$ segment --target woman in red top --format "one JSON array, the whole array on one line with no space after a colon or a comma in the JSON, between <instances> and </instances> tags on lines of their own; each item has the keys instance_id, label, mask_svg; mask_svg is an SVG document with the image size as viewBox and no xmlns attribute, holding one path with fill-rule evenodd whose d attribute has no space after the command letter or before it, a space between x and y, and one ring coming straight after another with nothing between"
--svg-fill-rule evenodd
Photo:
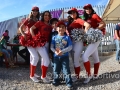
<instances>
[{"instance_id":1,"label":"woman in red top","mask_svg":"<svg viewBox=\"0 0 120 90\"><path fill-rule=\"evenodd\" d=\"M30 47L34 49L36 49L32 47L34 47L34 43L33 45L34 42L32 42L33 40L31 39L33 39L30 33L30 27L31 27L38 21L40 16L39 9L39 8L35 6L34 8L33 6L31 12L29 16L22 25L21 25L19 29L21 34L23 35L20 37L20 41L19 41L21 45L28 47L26 48ZM30 63L30 78L35 82L39 82L38 78L37 80L38 75L36 74L34 74L35 66L32 66L35 64L32 63L34 59L35 56L31 55L31 52L30 55L31 56L30 60L31 58ZM26 27L26 30L24 30L24 27ZM37 33L37 30L34 32ZM37 51L36 52L37 54Z\"/></svg>"},{"instance_id":2,"label":"woman in red top","mask_svg":"<svg viewBox=\"0 0 120 90\"><path fill-rule=\"evenodd\" d=\"M44 11L41 17L41 21L39 21L33 25L30 29L30 32L32 36L34 39L34 41L37 46L36 48L35 46L36 51L40 54L43 59L41 60L41 64L42 74L41 79L44 81L42 82L49 83L51 82L49 80L46 76L47 70L50 62L48 52L47 53L48 49L47 51L48 47L48 42L50 39L50 35L52 31L52 27L50 26L49 21L51 19L51 15L49 11L45 11L45 13ZM35 52L30 46L28 49L33 56L35 56L35 58L39 57L33 52ZM36 66L38 61L38 59L36 59L33 61L34 66ZM38 32L37 34L34 33L37 28Z\"/></svg>"},{"instance_id":3,"label":"woman in red top","mask_svg":"<svg viewBox=\"0 0 120 90\"><path fill-rule=\"evenodd\" d=\"M85 32L90 28L90 24L81 19L80 20L79 14L76 8L72 8L72 9L68 11L68 15L69 13L72 18L73 18L73 22L68 26L68 31L70 36L72 34L70 33L74 30L72 29L81 29L81 31L83 31L82 28L84 25L85 27L84 33ZM83 44L82 40L80 40L76 42L73 40L73 39L72 37L73 45L73 51L74 53L73 54L74 58L73 56L74 64L75 74L77 75L77 79L79 79L80 68L80 64L79 59L80 59L80 55L82 52L83 48ZM78 37L76 36L75 36L75 32L74 35L72 36Z\"/></svg>"},{"instance_id":4,"label":"woman in red top","mask_svg":"<svg viewBox=\"0 0 120 90\"><path fill-rule=\"evenodd\" d=\"M97 42L89 44L87 47L87 48L84 53L82 57L84 62L84 66L86 70L88 76L89 77L85 79L84 83L88 83L92 77L91 74L90 69L90 65L89 58L92 54L92 56L94 59L94 77L97 77L98 73L99 65L100 65L98 53L97 47L99 46L100 42L101 41L97 41ZM91 5L92 4L88 4L83 7L84 9L84 15L85 21L89 23L93 29L98 29L102 31L103 33L104 34L105 34L104 30L105 24L100 17L96 14Z\"/></svg>"}]
</instances>

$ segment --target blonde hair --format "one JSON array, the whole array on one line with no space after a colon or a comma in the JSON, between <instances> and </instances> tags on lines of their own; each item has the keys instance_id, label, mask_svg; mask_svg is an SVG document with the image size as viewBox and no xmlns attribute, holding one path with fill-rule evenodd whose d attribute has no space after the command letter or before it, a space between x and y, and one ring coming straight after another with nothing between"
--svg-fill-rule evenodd
<instances>
[{"instance_id":1,"label":"blonde hair","mask_svg":"<svg viewBox=\"0 0 120 90\"><path fill-rule=\"evenodd\" d=\"M33 17L32 10L28 16L29 19L33 20ZM37 17L36 15L37 20L39 20L40 16L40 12L38 11Z\"/></svg>"}]
</instances>

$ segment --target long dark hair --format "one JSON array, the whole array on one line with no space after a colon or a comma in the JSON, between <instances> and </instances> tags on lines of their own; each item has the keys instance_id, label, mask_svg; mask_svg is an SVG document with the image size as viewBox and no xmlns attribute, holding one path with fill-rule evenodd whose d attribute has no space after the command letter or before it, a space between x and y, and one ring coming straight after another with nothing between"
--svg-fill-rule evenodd
<instances>
[{"instance_id":1,"label":"long dark hair","mask_svg":"<svg viewBox=\"0 0 120 90\"><path fill-rule=\"evenodd\" d=\"M68 26L75 20L70 16L68 16L68 25L66 26ZM76 19L79 18L80 18L79 13L75 11L75 12L77 15Z\"/></svg>"},{"instance_id":2,"label":"long dark hair","mask_svg":"<svg viewBox=\"0 0 120 90\"><path fill-rule=\"evenodd\" d=\"M91 14L87 14L85 10L84 11L84 19L85 21L91 18L93 14L97 14L96 13L93 9L93 8L90 9L92 10Z\"/></svg>"},{"instance_id":3,"label":"long dark hair","mask_svg":"<svg viewBox=\"0 0 120 90\"><path fill-rule=\"evenodd\" d=\"M68 21L67 26L68 26L73 22L73 18L70 16L67 17Z\"/></svg>"},{"instance_id":4,"label":"long dark hair","mask_svg":"<svg viewBox=\"0 0 120 90\"><path fill-rule=\"evenodd\" d=\"M44 22L44 17L45 13L49 13L49 17L51 20L51 13L48 11L44 11L41 16L41 21ZM48 20L48 22L49 22L49 21Z\"/></svg>"},{"instance_id":5,"label":"long dark hair","mask_svg":"<svg viewBox=\"0 0 120 90\"><path fill-rule=\"evenodd\" d=\"M79 14L80 13L76 12L77 16L76 19L81 17L79 15Z\"/></svg>"}]
</instances>

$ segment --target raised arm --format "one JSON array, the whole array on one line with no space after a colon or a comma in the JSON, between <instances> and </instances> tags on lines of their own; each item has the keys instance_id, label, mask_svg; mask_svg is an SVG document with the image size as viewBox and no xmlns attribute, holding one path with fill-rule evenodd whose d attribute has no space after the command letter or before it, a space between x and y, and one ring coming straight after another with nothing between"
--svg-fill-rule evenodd
<instances>
[{"instance_id":1,"label":"raised arm","mask_svg":"<svg viewBox=\"0 0 120 90\"><path fill-rule=\"evenodd\" d=\"M32 36L35 36L34 32L34 28L35 29L37 28L33 25L30 29L30 32Z\"/></svg>"},{"instance_id":2,"label":"raised arm","mask_svg":"<svg viewBox=\"0 0 120 90\"><path fill-rule=\"evenodd\" d=\"M23 30L23 26L24 28L25 26L23 23L19 28L20 33L24 36L25 34Z\"/></svg>"},{"instance_id":3,"label":"raised arm","mask_svg":"<svg viewBox=\"0 0 120 90\"><path fill-rule=\"evenodd\" d=\"M85 22L84 21L85 31L86 32L90 29L91 25L89 23Z\"/></svg>"},{"instance_id":4,"label":"raised arm","mask_svg":"<svg viewBox=\"0 0 120 90\"><path fill-rule=\"evenodd\" d=\"M99 29L100 29L100 30L104 28L106 25L104 21L102 21L98 24L100 25L96 28Z\"/></svg>"}]
</instances>

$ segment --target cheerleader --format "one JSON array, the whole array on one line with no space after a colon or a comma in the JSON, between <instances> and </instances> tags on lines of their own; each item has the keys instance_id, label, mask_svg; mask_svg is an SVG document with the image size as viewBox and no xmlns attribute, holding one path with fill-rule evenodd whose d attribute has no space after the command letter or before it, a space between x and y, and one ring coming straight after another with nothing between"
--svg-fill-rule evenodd
<instances>
[{"instance_id":1,"label":"cheerleader","mask_svg":"<svg viewBox=\"0 0 120 90\"><path fill-rule=\"evenodd\" d=\"M83 49L83 44L81 39L83 38L78 37L80 36L76 34L80 34L76 32L86 32L90 27L90 24L89 24L83 20L79 17L79 14L76 8L72 8L72 9L68 11L68 15L69 13L70 15L73 19L73 22L68 26L68 30L69 34L72 38L73 44L73 53L74 51L73 55L74 65L75 74L77 75L77 79L79 79L80 69L80 65L79 58L80 60L80 55ZM85 26L85 30L84 31L82 30L82 26ZM74 81L74 80L72 77L73 81ZM77 30L72 30L75 29Z\"/></svg>"},{"instance_id":2,"label":"cheerleader","mask_svg":"<svg viewBox=\"0 0 120 90\"><path fill-rule=\"evenodd\" d=\"M20 41L19 41L22 46L26 46L27 48L31 47L33 49L34 49L34 50L37 54L37 51L35 51L35 48L34 48L33 48L33 44L29 42L32 40L32 37L30 33L30 27L34 25L39 19L40 15L39 10L39 8L35 6L34 8L33 6L31 12L29 16L25 21L20 27L19 30L22 36L20 37ZM36 66L34 66L32 62L33 62L35 56L34 56L30 53L32 57L31 56L30 65L30 77L34 82L38 82L40 81L36 78L39 77L38 75L34 73L35 71ZM24 31L24 27L28 27L26 29L26 32ZM37 33L37 32L38 31L34 32Z\"/></svg>"},{"instance_id":3,"label":"cheerleader","mask_svg":"<svg viewBox=\"0 0 120 90\"><path fill-rule=\"evenodd\" d=\"M92 56L94 60L94 75L92 75L96 78L97 77L100 63L98 53L97 47L98 47L100 43L100 39L96 40L98 39L92 41L91 39L91 44L90 42L86 49L82 57L84 64L84 66L86 70L88 78L85 79L84 83L88 83L91 79L92 78L91 74L90 67L89 57ZM95 34L96 31L97 33L101 31L104 33L102 33L104 36L105 32L105 27L104 29L105 25L105 24L100 17L96 14L91 5L92 4L88 4L83 7L84 9L84 13L85 21L88 22L95 31L95 32L92 30L91 30L93 34L90 35L94 36L93 39L96 35Z\"/></svg>"},{"instance_id":4,"label":"cheerleader","mask_svg":"<svg viewBox=\"0 0 120 90\"><path fill-rule=\"evenodd\" d=\"M47 53L48 49L47 51L48 46L48 42L50 38L50 35L52 31L52 27L50 26L49 21L51 19L51 15L49 11L45 11L45 13L44 11L41 17L41 21L39 21L33 25L30 29L30 32L34 41L33 42L35 43L33 43L35 47L34 46L34 50L32 47L28 47L28 49L30 53L34 59L31 63L32 64L34 68L31 69L34 69L33 72L34 73L36 66L38 62L39 58L38 54L35 52L37 51L43 59L41 60L41 64L42 74L41 79L42 79L44 83L50 83L49 79L46 77L47 70L50 62L48 52ZM38 32L37 34L33 33L36 31L37 28Z\"/></svg>"}]
</instances>

